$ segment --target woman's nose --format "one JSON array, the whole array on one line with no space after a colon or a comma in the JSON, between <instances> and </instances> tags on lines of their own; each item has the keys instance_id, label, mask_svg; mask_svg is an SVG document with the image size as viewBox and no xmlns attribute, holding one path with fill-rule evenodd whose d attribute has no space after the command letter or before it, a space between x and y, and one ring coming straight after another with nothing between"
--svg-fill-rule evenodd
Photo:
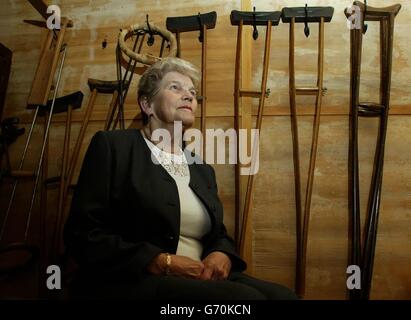
<instances>
[{"instance_id":1,"label":"woman's nose","mask_svg":"<svg viewBox=\"0 0 411 320\"><path fill-rule=\"evenodd\" d=\"M194 97L191 92L187 91L186 90L183 96L183 100L185 101L189 101L192 102L194 98Z\"/></svg>"}]
</instances>

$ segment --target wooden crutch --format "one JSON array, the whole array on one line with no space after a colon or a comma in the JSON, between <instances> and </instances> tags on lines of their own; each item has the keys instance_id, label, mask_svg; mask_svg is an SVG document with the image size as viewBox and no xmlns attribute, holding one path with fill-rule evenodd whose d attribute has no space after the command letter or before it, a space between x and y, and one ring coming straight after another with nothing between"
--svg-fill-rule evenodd
<instances>
[{"instance_id":1,"label":"wooden crutch","mask_svg":"<svg viewBox=\"0 0 411 320\"><path fill-rule=\"evenodd\" d=\"M360 10L362 19L359 28L352 28L351 33L351 99L349 173L350 179L350 207L351 217L350 222L351 244L351 264L361 266L361 290L350 290L350 299L369 299L372 279L373 264L374 260L382 185L384 153L390 103L394 29L394 21L401 8L400 4L382 8L374 8L355 0L353 5ZM363 250L361 250L360 206L359 181L358 140L358 117L379 117L379 130L372 177L367 210ZM367 29L364 21L376 21L380 23L380 62L381 66L380 85L380 103L360 102L360 85L363 35ZM351 14L346 9L345 13L348 18Z\"/></svg>"},{"instance_id":2,"label":"wooden crutch","mask_svg":"<svg viewBox=\"0 0 411 320\"><path fill-rule=\"evenodd\" d=\"M202 44L201 65L201 90L200 95L196 98L201 105L200 129L203 134L203 145L201 157L206 160L206 104L207 100L206 89L206 84L207 76L206 78L207 64L207 29L214 29L216 24L217 16L216 11L207 13L189 16L175 17L168 17L166 20L166 26L168 30L176 34L177 46L177 57L181 57L181 51L180 34L185 32L200 31L199 40Z\"/></svg>"},{"instance_id":3,"label":"wooden crutch","mask_svg":"<svg viewBox=\"0 0 411 320\"><path fill-rule=\"evenodd\" d=\"M117 80L118 86L116 92L117 96L114 104L111 104L106 123L106 130L115 130L118 124L123 130L125 126L123 114L124 102L128 93L129 85L136 70L137 61L129 57L127 64L121 52L119 44L116 49L116 62ZM134 33L136 37L135 38L133 47L132 51L140 54L145 40L146 34L143 30L136 30ZM165 40L163 37L163 40L160 51L160 57L163 51ZM152 46L153 39L149 37L147 41ZM123 77L122 72L121 66L124 66L126 70ZM117 94L122 91L122 94ZM115 117L115 112L117 114Z\"/></svg>"},{"instance_id":4,"label":"wooden crutch","mask_svg":"<svg viewBox=\"0 0 411 320\"><path fill-rule=\"evenodd\" d=\"M43 163L52 118L57 97L57 93L59 86L66 53L66 46L61 46L63 40L58 38L53 61L53 65L57 66L60 54L62 51L60 66L58 72L57 79L51 104L46 122L43 142L41 148L38 163L33 175L34 183L30 204L27 216L24 236L24 240L20 242L16 242L1 246L0 250L0 254L6 254L11 251L22 251L27 253L29 258L21 264L10 266L0 269L0 273L7 273L15 271L34 262L39 253L38 247L28 244L28 234L39 181ZM43 104L38 104L36 107L35 112L23 153L17 173L21 172L27 152L33 130L37 117L47 105L47 101ZM19 175L12 177L15 179L2 227L0 233L0 244L4 235L6 228L9 215L13 202L18 182ZM52 82L49 83L50 87L45 89L45 92L50 93ZM36 80L40 82L45 80ZM41 98L40 96L36 96L36 98ZM51 71L54 71L52 66Z\"/></svg>"},{"instance_id":5,"label":"wooden crutch","mask_svg":"<svg viewBox=\"0 0 411 320\"><path fill-rule=\"evenodd\" d=\"M314 177L315 164L317 151L320 121L322 98L326 90L323 86L324 44L324 24L331 21L334 11L333 7L306 7L283 8L282 13L282 21L285 23L290 23L290 33L289 38L290 45L289 62L290 76L289 80L290 92L290 103L291 123L293 142L293 153L295 184L296 216L296 233L297 239L296 272L295 289L298 296L303 297L305 293L305 276L307 244L312 192ZM295 23L305 23L304 33L308 38L310 34L308 23L319 23L317 86L312 88L304 87L297 87L295 79ZM305 196L304 213L302 213L301 180L297 114L296 107L296 95L308 95L316 97L313 131L308 176Z\"/></svg>"},{"instance_id":6,"label":"wooden crutch","mask_svg":"<svg viewBox=\"0 0 411 320\"><path fill-rule=\"evenodd\" d=\"M235 204L236 239L241 255L244 254L245 239L249 226L249 219L251 198L253 190L254 174L249 175L248 179L243 212L240 218L241 203L240 191L240 180L241 172L239 152L240 148L239 133L240 127L239 110L241 97L250 97L259 99L256 129L261 130L265 99L268 97L267 82L268 71L270 55L271 31L272 26L278 26L282 12L277 11L271 12L256 12L254 7L254 12L232 11L230 17L232 25L238 26L235 73L234 97L235 117L235 129L237 133L237 157L235 181L236 199ZM258 36L257 26L266 26L266 33L262 77L260 90L255 90L243 89L241 86L241 60L242 34L244 25L251 25L254 29L253 37L255 41ZM256 154L258 149L257 142L254 140L252 151L252 168L255 164ZM241 218L241 230L239 227ZM252 173L255 169L251 168Z\"/></svg>"},{"instance_id":7,"label":"wooden crutch","mask_svg":"<svg viewBox=\"0 0 411 320\"><path fill-rule=\"evenodd\" d=\"M47 216L47 187L52 184L57 183L59 184L59 202L57 211L59 214L61 205L60 198L65 186L65 178L67 174L69 151L69 146L71 131L72 111L81 107L84 95L81 91L77 91L77 92L64 96L58 98L54 100L53 114L63 113L67 113L66 118L65 130L62 154L61 175L56 177L47 177L48 147L48 141L46 141L46 146L45 148L42 172L44 185L44 192L42 189L42 205L41 214L45 217ZM46 107L39 112L39 115L44 115L45 119L50 112L53 100L49 100ZM53 248L48 244L44 244L42 252L47 253L48 249ZM52 228L53 235L58 227L58 224ZM46 228L43 229L44 234L43 239L46 239ZM54 221L59 221L59 215L57 214ZM40 220L45 221L46 218Z\"/></svg>"}]
</instances>

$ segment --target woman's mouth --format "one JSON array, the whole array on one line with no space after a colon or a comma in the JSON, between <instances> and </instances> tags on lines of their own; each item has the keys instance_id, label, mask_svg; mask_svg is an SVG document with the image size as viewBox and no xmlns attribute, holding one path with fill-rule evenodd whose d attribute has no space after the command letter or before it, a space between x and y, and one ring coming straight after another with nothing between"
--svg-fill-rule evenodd
<instances>
[{"instance_id":1,"label":"woman's mouth","mask_svg":"<svg viewBox=\"0 0 411 320\"><path fill-rule=\"evenodd\" d=\"M192 112L192 108L188 106L184 106L177 108L180 109L186 110Z\"/></svg>"}]
</instances>

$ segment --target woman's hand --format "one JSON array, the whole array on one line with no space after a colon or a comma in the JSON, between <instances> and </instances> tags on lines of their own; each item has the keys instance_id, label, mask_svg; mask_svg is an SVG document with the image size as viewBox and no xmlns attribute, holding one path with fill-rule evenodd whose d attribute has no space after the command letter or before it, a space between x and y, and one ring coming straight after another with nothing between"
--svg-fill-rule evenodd
<instances>
[{"instance_id":1,"label":"woman's hand","mask_svg":"<svg viewBox=\"0 0 411 320\"><path fill-rule=\"evenodd\" d=\"M169 269L171 275L179 276L187 278L199 278L203 272L204 266L203 262L197 261L185 256L175 255L171 255L171 263ZM161 275L165 269L166 265L166 256L163 252L153 259L147 269L151 274L157 275Z\"/></svg>"},{"instance_id":2,"label":"woman's hand","mask_svg":"<svg viewBox=\"0 0 411 320\"><path fill-rule=\"evenodd\" d=\"M226 280L230 272L232 264L230 259L227 254L222 252L216 251L211 253L203 260L204 266L204 270L199 279L206 280Z\"/></svg>"},{"instance_id":3,"label":"woman's hand","mask_svg":"<svg viewBox=\"0 0 411 320\"><path fill-rule=\"evenodd\" d=\"M184 256L176 255L172 255L171 257L170 274L184 277L189 278L193 278L195 279L200 277L204 270L204 266L203 262L194 260L188 257Z\"/></svg>"}]
</instances>

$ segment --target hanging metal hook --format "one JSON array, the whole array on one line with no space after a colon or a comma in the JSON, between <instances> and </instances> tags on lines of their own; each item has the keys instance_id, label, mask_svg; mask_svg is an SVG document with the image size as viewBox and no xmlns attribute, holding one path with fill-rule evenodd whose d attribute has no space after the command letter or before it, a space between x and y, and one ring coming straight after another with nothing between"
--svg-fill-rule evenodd
<instances>
[{"instance_id":1,"label":"hanging metal hook","mask_svg":"<svg viewBox=\"0 0 411 320\"><path fill-rule=\"evenodd\" d=\"M362 29L363 34L365 34L367 32L368 28L368 24L365 23L365 19L367 11L367 0L365 0L364 5L364 11L362 19L363 28Z\"/></svg>"},{"instance_id":2,"label":"hanging metal hook","mask_svg":"<svg viewBox=\"0 0 411 320\"><path fill-rule=\"evenodd\" d=\"M305 4L305 22L304 33L307 38L309 37L310 33L310 29L308 23L308 4Z\"/></svg>"},{"instance_id":3,"label":"hanging metal hook","mask_svg":"<svg viewBox=\"0 0 411 320\"><path fill-rule=\"evenodd\" d=\"M199 11L198 15L198 19L200 30L199 41L200 42L202 43L203 41L203 24L201 19L201 15Z\"/></svg>"},{"instance_id":4,"label":"hanging metal hook","mask_svg":"<svg viewBox=\"0 0 411 320\"><path fill-rule=\"evenodd\" d=\"M147 41L147 45L150 46L152 46L154 43L155 39L153 35L153 31L151 29L148 18L149 16L147 13L146 18L146 22L148 29L149 36Z\"/></svg>"},{"instance_id":5,"label":"hanging metal hook","mask_svg":"<svg viewBox=\"0 0 411 320\"><path fill-rule=\"evenodd\" d=\"M256 8L254 5L253 10L253 39L256 40L257 40L258 36L258 31L256 25L256 16L255 14Z\"/></svg>"}]
</instances>

